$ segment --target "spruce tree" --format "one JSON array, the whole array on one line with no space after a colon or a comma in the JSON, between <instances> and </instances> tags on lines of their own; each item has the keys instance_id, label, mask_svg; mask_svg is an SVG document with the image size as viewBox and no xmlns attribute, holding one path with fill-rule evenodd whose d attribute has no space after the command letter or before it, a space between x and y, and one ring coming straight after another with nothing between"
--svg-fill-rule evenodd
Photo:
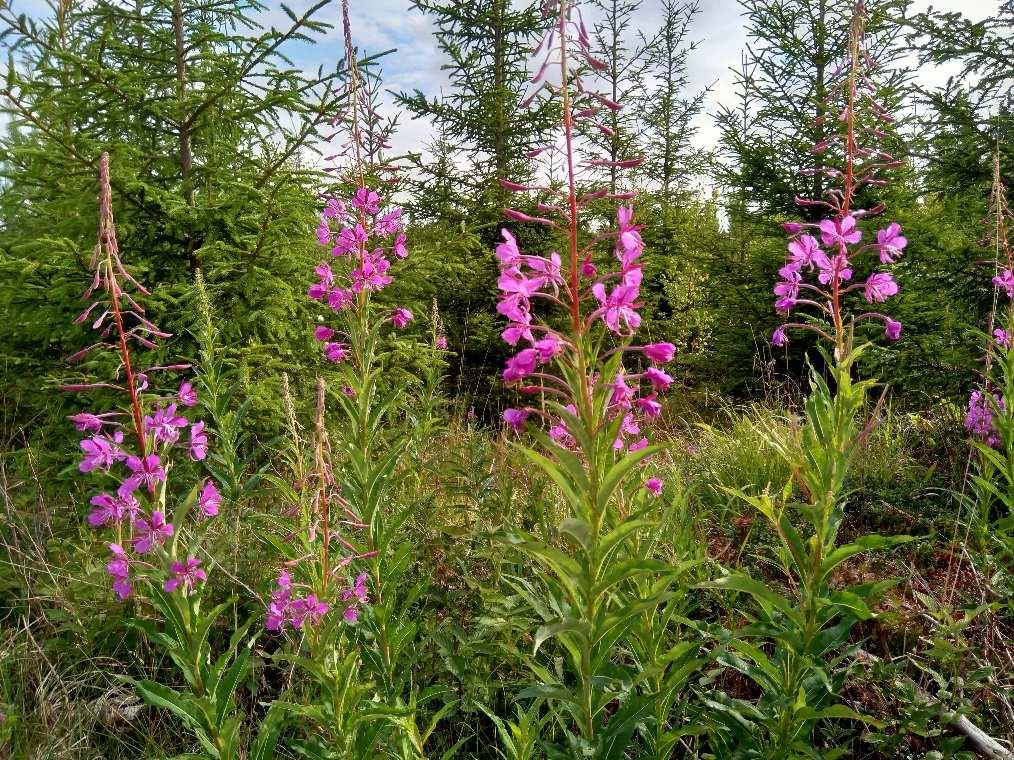
<instances>
[{"instance_id":1,"label":"spruce tree","mask_svg":"<svg viewBox=\"0 0 1014 760\"><path fill-rule=\"evenodd\" d=\"M638 114L642 124L642 141L645 163L641 172L655 193L665 217L673 209L680 194L686 192L692 175L703 170L704 155L691 144L697 131L695 123L703 108L707 90L688 94L687 62L697 43L687 41L691 25L699 10L699 3L676 0L661 0L662 18L659 29L649 50L649 77L651 84L645 91Z\"/></svg>"},{"instance_id":2,"label":"spruce tree","mask_svg":"<svg viewBox=\"0 0 1014 760\"><path fill-rule=\"evenodd\" d=\"M475 198L482 198L498 179L524 180L531 174L532 162L517 158L534 148L548 127L550 114L547 107L526 109L519 106L527 91L530 75L526 66L529 49L544 24L539 10L541 3L527 2L516 8L509 0L412 0L413 8L429 17L434 25L437 46L445 61L442 67L449 77L449 91L440 95L424 93L420 90L398 93L398 102L416 117L431 118L443 138L456 141L463 165L457 179ZM497 215L504 204L502 194L494 190L493 207Z\"/></svg>"},{"instance_id":3,"label":"spruce tree","mask_svg":"<svg viewBox=\"0 0 1014 760\"><path fill-rule=\"evenodd\" d=\"M958 12L928 12L915 16L910 23L909 42L919 50L920 65L958 64L961 68L941 88L921 90L929 110L921 125L930 140L928 160L930 190L984 194L992 179L992 154L997 148L1001 154L1001 168L1007 185L1014 181L1014 165L1014 0L1004 0L995 15L976 21Z\"/></svg>"},{"instance_id":4,"label":"spruce tree","mask_svg":"<svg viewBox=\"0 0 1014 760\"><path fill-rule=\"evenodd\" d=\"M0 353L21 384L32 389L50 382L78 337L70 324L95 229L94 171L101 152L110 151L122 249L136 271L158 292L165 313L162 324L180 335L191 325L186 305L195 271L202 269L221 316L223 342L252 369L295 368L302 360L305 336L301 276L315 255L306 239L315 203L312 180L318 173L306 155L342 97L344 69L340 63L307 75L288 57L299 45L319 39L330 27L319 19L328 3L321 0L300 15L282 6L290 19L284 29L262 27L263 5L239 0L103 0L93 3L51 0L47 14L30 17L0 5L1 41L12 61L0 94L0 106L11 122L0 142L0 169L5 180L0 197L6 225L0 230L0 300L3 304ZM263 389L272 385L269 374L258 370Z\"/></svg>"},{"instance_id":5,"label":"spruce tree","mask_svg":"<svg viewBox=\"0 0 1014 760\"><path fill-rule=\"evenodd\" d=\"M739 108L722 107L717 118L723 149L727 157L725 176L748 191L753 209L774 215L797 213L796 197L821 198L824 193L826 180L820 171L801 172L820 168L820 159L811 152L812 147L824 141L832 126L826 123L824 104L830 91L842 85L849 24L854 4L825 0L739 0L746 18L747 46L742 67L733 71L736 88L744 95ZM909 0L885 0L871 8L872 16L868 29L869 53L884 72L879 98L889 110L894 110L903 94L907 74L898 64L902 49L897 18L903 15Z\"/></svg>"},{"instance_id":6,"label":"spruce tree","mask_svg":"<svg viewBox=\"0 0 1014 760\"><path fill-rule=\"evenodd\" d=\"M638 157L644 153L642 115L634 104L639 102L647 84L653 46L657 40L642 33L635 35L632 28L635 18L642 5L642 0L589 0L588 14L596 19L593 23L590 37L592 54L601 65L599 74L604 85L603 92L613 104L627 103L626 107L603 107L595 123L601 123L606 129L597 128L587 124L583 128L586 138L599 148L603 157L612 162ZM618 192L617 181L620 170L615 164L604 168L610 193Z\"/></svg>"}]
</instances>

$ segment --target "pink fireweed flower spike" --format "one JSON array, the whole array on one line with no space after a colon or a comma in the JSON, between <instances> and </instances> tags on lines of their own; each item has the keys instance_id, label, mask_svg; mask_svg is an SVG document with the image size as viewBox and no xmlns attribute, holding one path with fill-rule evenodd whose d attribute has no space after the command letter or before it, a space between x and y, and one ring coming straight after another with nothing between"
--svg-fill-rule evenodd
<instances>
[{"instance_id":1,"label":"pink fireweed flower spike","mask_svg":"<svg viewBox=\"0 0 1014 760\"><path fill-rule=\"evenodd\" d=\"M162 582L165 568L159 569L149 561L140 561L130 554L164 556L161 549L177 532L160 507L169 492L167 480L175 456L186 450L194 461L207 458L208 436L203 422L187 420L187 410L197 405L199 397L190 379L166 389L161 380L166 374L189 370L189 363L160 362L139 372L135 366L136 351L157 348L157 341L170 336L146 318L140 299L150 293L128 272L120 256L113 217L108 154L99 159L99 233L91 260L92 279L84 297L91 302L76 321L100 332L102 340L72 359L101 348L115 348L118 356L117 383L88 382L71 384L67 389L75 391L101 387L113 389L125 395L125 411L83 412L69 417L79 431L89 434L80 443L83 455L79 467L83 473L99 472L121 481L114 494L105 490L90 497L89 525L96 529L115 528L121 542L108 545L112 556L106 567L114 592L122 601L150 586L136 582L152 574ZM173 563L163 587L170 591L182 584L189 592L204 575L197 560L190 558L184 563ZM180 440L188 430L188 440Z\"/></svg>"},{"instance_id":2,"label":"pink fireweed flower spike","mask_svg":"<svg viewBox=\"0 0 1014 760\"><path fill-rule=\"evenodd\" d=\"M501 414L506 427L516 433L535 419L546 420L550 440L562 449L573 449L577 443L571 429L575 419L589 425L593 412L588 403L602 389L609 403L600 412L619 426L613 444L619 454L643 450L649 443L641 428L659 417L662 409L656 394L667 389L674 379L659 367L675 359L676 346L665 342L631 345L629 340L641 326L640 303L645 245L632 193L619 188L595 185L604 168L617 175L642 163L639 157L602 158L578 155L574 120L591 119L601 108L620 109L622 105L597 92L584 78L594 76L569 59L573 56L597 70L576 2L561 2L544 9L558 18L537 49L536 76L529 102L541 96L556 100L562 117L562 133L553 148L561 154L568 176L560 189L537 186L525 181L501 178L500 185L515 195L519 207L530 192L539 192L539 203L532 201L530 207L505 209L505 216L514 223L550 226L566 235L566 248L541 254L524 249L513 229L504 229L494 251L499 268L497 312L507 320L501 338L514 349L501 371L504 382L526 396L537 394L568 411L564 414L526 407L505 409ZM585 235L580 218L590 204L599 204L605 199L617 200L614 225ZM643 372L629 372L613 358L618 352L621 357L639 355L639 363L649 365ZM570 329L559 328L560 321L541 316L554 306L566 314ZM549 67L559 67L557 84L547 87Z\"/></svg>"},{"instance_id":3,"label":"pink fireweed flower spike","mask_svg":"<svg viewBox=\"0 0 1014 760\"><path fill-rule=\"evenodd\" d=\"M883 212L883 204L864 209L852 207L861 188L884 186L883 172L902 165L876 144L888 135L886 129L870 130L864 127L865 119L887 127L893 120L876 101L876 88L872 76L877 66L862 46L866 12L860 4L854 15L849 58L842 70L848 72L844 88L834 88L823 104L827 113L836 115L835 125L840 131L814 146L812 153L821 156L819 166L807 174L823 174L834 186L820 199L797 198L797 203L809 212L825 215L814 223L790 222L781 225L790 237L787 256L774 289L774 308L782 316L802 307L816 310L827 328L806 321L781 324L772 335L772 345L785 346L788 342L787 329L807 329L831 341L839 359L851 349L851 326L873 319L882 321L887 339L896 340L901 336L901 324L884 314L853 315L846 311L846 299L857 290L868 303L883 303L899 293L899 286L890 272L870 270L869 262L863 258L875 253L881 265L894 264L908 244L898 223L893 222L875 232L875 242L863 246L864 232L857 223ZM852 284L858 267L865 280ZM1014 276L1010 282L1014 293Z\"/></svg>"},{"instance_id":4,"label":"pink fireweed flower spike","mask_svg":"<svg viewBox=\"0 0 1014 760\"><path fill-rule=\"evenodd\" d=\"M166 521L162 512L155 510L148 519L142 518L135 521L133 527L134 534L133 543L135 551L142 555L152 551L156 547L161 547L170 536L174 535L174 526Z\"/></svg>"}]
</instances>

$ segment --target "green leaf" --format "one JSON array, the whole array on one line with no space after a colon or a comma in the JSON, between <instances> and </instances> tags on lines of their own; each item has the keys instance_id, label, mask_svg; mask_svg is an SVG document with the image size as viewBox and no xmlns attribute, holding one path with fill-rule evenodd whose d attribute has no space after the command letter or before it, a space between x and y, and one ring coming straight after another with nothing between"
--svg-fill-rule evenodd
<instances>
[{"instance_id":1,"label":"green leaf","mask_svg":"<svg viewBox=\"0 0 1014 760\"><path fill-rule=\"evenodd\" d=\"M547 640L565 632L571 631L579 633L586 640L589 634L587 622L574 617L569 617L539 627L536 632L534 642L533 655L537 653L542 644Z\"/></svg>"},{"instance_id":2,"label":"green leaf","mask_svg":"<svg viewBox=\"0 0 1014 760\"><path fill-rule=\"evenodd\" d=\"M851 557L864 552L888 548L917 540L919 538L906 535L885 536L870 534L856 539L852 542L836 549L830 553L821 565L821 581L825 579L843 562Z\"/></svg>"},{"instance_id":3,"label":"green leaf","mask_svg":"<svg viewBox=\"0 0 1014 760\"><path fill-rule=\"evenodd\" d=\"M796 712L796 716L802 720L843 719L860 721L882 729L886 724L871 717L863 715L844 705L833 705L828 707L817 709L805 707Z\"/></svg>"},{"instance_id":4,"label":"green leaf","mask_svg":"<svg viewBox=\"0 0 1014 760\"><path fill-rule=\"evenodd\" d=\"M721 577L714 580L698 584L696 588L719 589L730 590L750 594L767 610L778 610L787 616L802 629L803 623L802 618L796 609L787 599L766 586L744 574L736 572Z\"/></svg>"}]
</instances>

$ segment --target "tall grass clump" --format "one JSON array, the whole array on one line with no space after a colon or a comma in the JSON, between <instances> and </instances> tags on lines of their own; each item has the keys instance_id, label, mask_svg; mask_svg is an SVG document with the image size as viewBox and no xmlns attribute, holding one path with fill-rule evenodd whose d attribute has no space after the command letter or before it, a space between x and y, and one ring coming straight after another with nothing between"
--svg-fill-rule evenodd
<instances>
[{"instance_id":1,"label":"tall grass clump","mask_svg":"<svg viewBox=\"0 0 1014 760\"><path fill-rule=\"evenodd\" d=\"M841 79L822 106L820 118L837 122L840 131L812 148L820 160L815 171L824 175L831 186L822 198L797 200L820 217L818 221L787 223L788 257L774 289L776 310L785 315L806 309L805 315L774 330L773 345L785 346L790 331L808 331L818 336L823 369L811 365L810 388L800 424L769 432L770 443L791 472L781 489L729 489L767 519L778 538L777 557L781 578L756 578L738 570L704 585L751 596L755 602L749 625L736 632L720 662L744 674L762 693L756 703L717 692L711 698L715 745L723 751L774 758L829 756L814 741L814 730L823 720L871 720L838 701L854 651L847 646L853 625L874 616L873 605L891 581L849 585L838 570L853 556L911 539L868 534L840 547L837 542L849 495L847 479L863 453L875 419L863 420L874 381L856 378L858 360L870 345L869 330L879 326L890 341L900 338L902 324L875 308L899 292L889 267L908 244L896 222L876 231L875 240L864 244L861 223L884 212L882 203L861 208L885 184L884 173L901 164L879 146L894 121L877 97L876 63L864 47L866 8L858 2L851 21L847 59L840 65ZM842 756L848 748L828 748L831 756ZM868 270L865 281L854 281L860 268Z\"/></svg>"}]
</instances>

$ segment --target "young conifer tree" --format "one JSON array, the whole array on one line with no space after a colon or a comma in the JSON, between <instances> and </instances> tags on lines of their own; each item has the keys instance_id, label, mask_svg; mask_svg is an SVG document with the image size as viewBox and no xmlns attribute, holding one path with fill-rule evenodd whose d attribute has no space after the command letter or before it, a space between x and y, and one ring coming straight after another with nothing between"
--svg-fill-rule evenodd
<instances>
[{"instance_id":1,"label":"young conifer tree","mask_svg":"<svg viewBox=\"0 0 1014 760\"><path fill-rule=\"evenodd\" d=\"M434 26L437 46L446 61L442 67L449 79L449 90L440 97L419 91L399 93L398 102L415 116L432 119L443 136L458 142L463 166L458 179L477 198L492 193L489 215L495 218L504 204L504 195L494 180L509 176L527 178L532 170L532 162L524 157L550 126L550 108L523 109L518 107L529 74L526 68L527 53L540 30L539 3L528 2L516 8L509 0L412 0L413 8L429 17Z\"/></svg>"},{"instance_id":2,"label":"young conifer tree","mask_svg":"<svg viewBox=\"0 0 1014 760\"><path fill-rule=\"evenodd\" d=\"M741 0L748 40L742 69L733 71L736 87L743 92L748 108L745 121L742 109L722 108L718 117L722 145L728 157L729 178L736 184L750 189L756 212L792 215L796 210L796 197L821 198L829 184L821 166L801 175L797 167L813 165L811 147L820 144L834 132L834 126L823 105L829 93L842 84L846 72L839 65L848 48L848 31L852 4L821 0ZM867 32L868 50L881 66L878 97L895 110L906 75L896 65L902 52L899 26L892 21L904 11L908 0L888 0L873 7Z\"/></svg>"},{"instance_id":3,"label":"young conifer tree","mask_svg":"<svg viewBox=\"0 0 1014 760\"><path fill-rule=\"evenodd\" d=\"M288 58L297 45L320 38L330 26L319 19L327 4L319 1L300 14L292 12L280 29L263 25L264 6L233 0L136 1L86 3L54 2L41 15L19 15L17 5L0 7L0 43L14 60L0 91L0 107L11 123L0 143L6 184L0 190L6 223L0 233L0 278L9 315L0 331L0 353L19 357L21 375L31 387L69 350L70 337L63 325L74 302L52 294L70 293L81 276L89 239L94 174L101 151L111 152L112 181L123 246L137 253L136 266L169 302L189 291L195 270L202 269L222 317L223 343L249 354L249 364L299 362L300 351L265 352L260 345L297 343L305 339L292 316L305 308L297 274L312 257L312 249L291 245L313 216L312 169L301 162L343 88L344 67L306 74ZM180 332L187 325L166 313L166 326Z\"/></svg>"}]
</instances>

